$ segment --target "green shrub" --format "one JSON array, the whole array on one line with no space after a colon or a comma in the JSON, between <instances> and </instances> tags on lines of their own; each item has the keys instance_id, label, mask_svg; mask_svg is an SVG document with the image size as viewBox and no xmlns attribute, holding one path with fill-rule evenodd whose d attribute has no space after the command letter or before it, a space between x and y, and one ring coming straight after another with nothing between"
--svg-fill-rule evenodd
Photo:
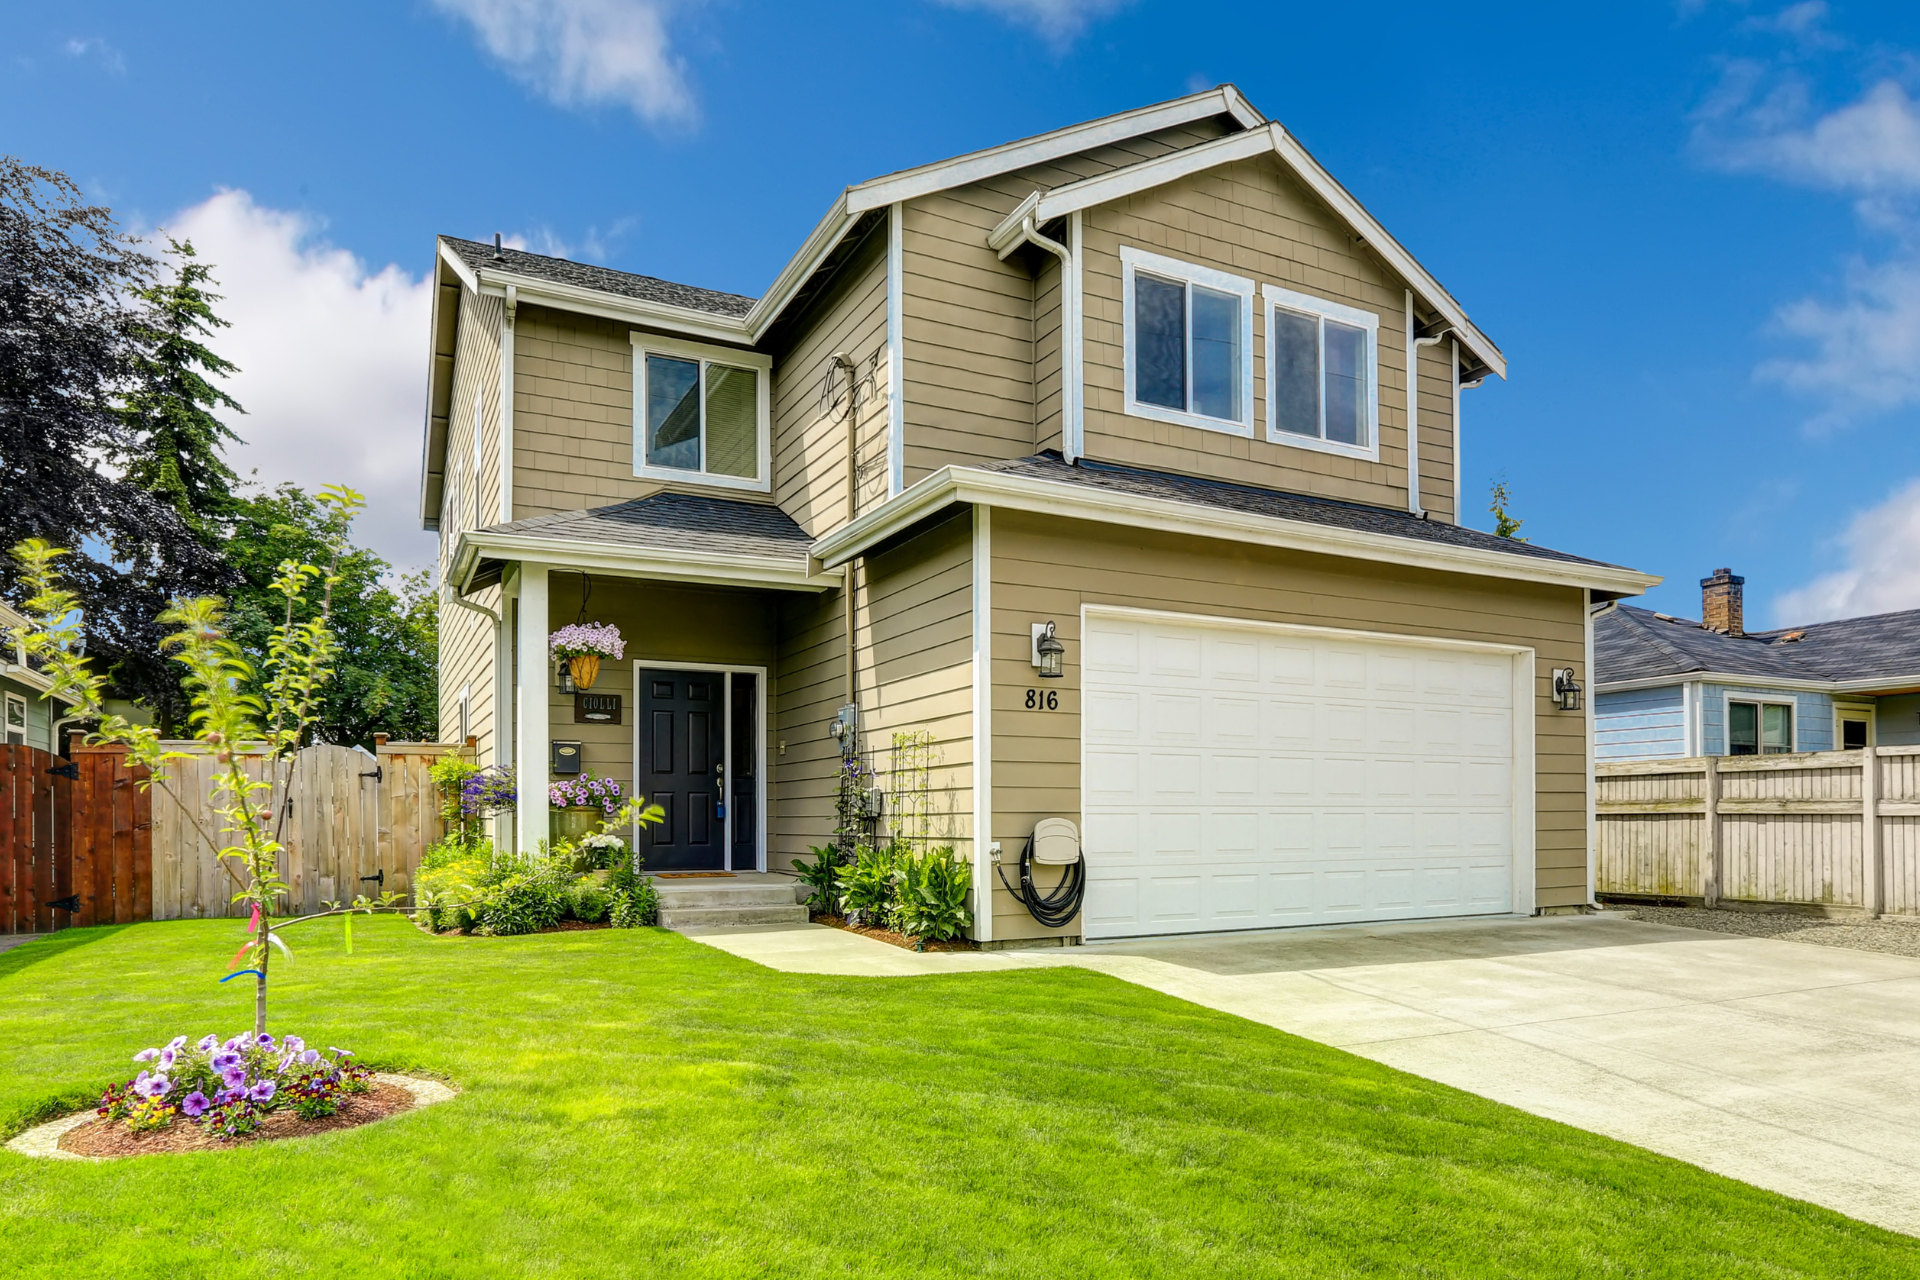
<instances>
[{"instance_id":1,"label":"green shrub","mask_svg":"<svg viewBox=\"0 0 1920 1280\"><path fill-rule=\"evenodd\" d=\"M592 875L586 875L574 880L570 890L570 912L573 918L586 923L599 923L607 919L612 905L612 892Z\"/></svg>"},{"instance_id":2,"label":"green shrub","mask_svg":"<svg viewBox=\"0 0 1920 1280\"><path fill-rule=\"evenodd\" d=\"M811 863L799 857L793 861L801 881L810 887L808 905L815 910L829 913L838 911L837 884L840 872L846 861L837 846L830 845L822 847L809 846L814 859Z\"/></svg>"},{"instance_id":3,"label":"green shrub","mask_svg":"<svg viewBox=\"0 0 1920 1280\"><path fill-rule=\"evenodd\" d=\"M946 940L960 936L973 920L965 901L971 885L971 867L956 856L951 846L921 854L909 855L899 863L898 896L894 914L900 932L929 940Z\"/></svg>"},{"instance_id":4,"label":"green shrub","mask_svg":"<svg viewBox=\"0 0 1920 1280\"><path fill-rule=\"evenodd\" d=\"M862 846L857 849L852 863L839 869L836 881L840 911L852 922L879 925L887 923L896 905L897 867L902 855L893 847L875 849Z\"/></svg>"},{"instance_id":5,"label":"green shrub","mask_svg":"<svg viewBox=\"0 0 1920 1280\"><path fill-rule=\"evenodd\" d=\"M614 869L609 878L610 903L609 920L615 928L632 928L656 925L658 918L658 896L653 884L630 867L623 865Z\"/></svg>"}]
</instances>

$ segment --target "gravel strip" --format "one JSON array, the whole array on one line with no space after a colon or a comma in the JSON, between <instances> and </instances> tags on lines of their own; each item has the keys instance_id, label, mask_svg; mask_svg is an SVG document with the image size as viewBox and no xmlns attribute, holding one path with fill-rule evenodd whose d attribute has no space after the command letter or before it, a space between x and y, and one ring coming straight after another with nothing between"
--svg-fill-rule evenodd
<instances>
[{"instance_id":1,"label":"gravel strip","mask_svg":"<svg viewBox=\"0 0 1920 1280\"><path fill-rule=\"evenodd\" d=\"M1742 936L1764 937L1920 958L1920 922L1902 919L1860 920L1832 920L1786 913L1768 913L1620 904L1613 908L1646 922Z\"/></svg>"}]
</instances>

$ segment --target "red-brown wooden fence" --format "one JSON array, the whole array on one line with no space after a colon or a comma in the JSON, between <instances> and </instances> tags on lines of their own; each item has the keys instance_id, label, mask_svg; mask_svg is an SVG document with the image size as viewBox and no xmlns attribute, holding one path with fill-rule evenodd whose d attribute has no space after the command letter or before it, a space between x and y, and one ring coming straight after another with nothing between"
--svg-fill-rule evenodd
<instances>
[{"instance_id":1,"label":"red-brown wooden fence","mask_svg":"<svg viewBox=\"0 0 1920 1280\"><path fill-rule=\"evenodd\" d=\"M0 933L46 932L70 926L142 921L152 918L151 797L136 784L145 771L127 768L124 748L74 746L71 762L29 746L0 746ZM78 777L65 776L69 766Z\"/></svg>"}]
</instances>

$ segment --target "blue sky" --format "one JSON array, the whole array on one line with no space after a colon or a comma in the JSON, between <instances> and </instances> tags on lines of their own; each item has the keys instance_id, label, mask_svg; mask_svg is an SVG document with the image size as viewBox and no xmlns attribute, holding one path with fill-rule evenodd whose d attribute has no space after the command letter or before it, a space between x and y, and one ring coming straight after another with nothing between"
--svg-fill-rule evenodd
<instances>
[{"instance_id":1,"label":"blue sky","mask_svg":"<svg viewBox=\"0 0 1920 1280\"><path fill-rule=\"evenodd\" d=\"M434 233L507 234L528 247L742 293L759 293L843 184L1229 80L1304 141L1448 286L1509 355L1512 377L1466 396L1469 494L1503 474L1535 541L1668 575L1653 607L1693 614L1699 577L1723 563L1745 574L1755 621L1794 621L1920 605L1920 5L1698 1L1609 7L1399 5L1209 4L1186 0L913 0L825 5L657 0L413 0L388 6L6 4L0 148L70 173L133 228L187 231L219 267L235 326L221 344L240 363L247 464L269 479L352 480L378 499L363 532L401 564L431 559L432 538L411 531L425 365L424 277Z\"/></svg>"}]
</instances>

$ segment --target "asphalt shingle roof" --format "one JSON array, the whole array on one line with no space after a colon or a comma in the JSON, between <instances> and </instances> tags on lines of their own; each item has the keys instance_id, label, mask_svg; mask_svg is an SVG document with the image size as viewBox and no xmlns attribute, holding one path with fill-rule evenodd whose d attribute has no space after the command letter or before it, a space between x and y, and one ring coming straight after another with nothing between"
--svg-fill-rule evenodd
<instances>
[{"instance_id":1,"label":"asphalt shingle roof","mask_svg":"<svg viewBox=\"0 0 1920 1280\"><path fill-rule=\"evenodd\" d=\"M1596 681L1601 684L1710 671L1731 674L1817 681L1841 681L1904 677L1920 674L1920 609L1732 636L1705 629L1691 620L1667 621L1650 610L1622 605L1600 616L1595 627ZM1783 637L1798 632L1803 638L1789 642Z\"/></svg>"},{"instance_id":2,"label":"asphalt shingle roof","mask_svg":"<svg viewBox=\"0 0 1920 1280\"><path fill-rule=\"evenodd\" d=\"M440 237L470 268L491 268L588 289L735 318L744 317L757 299L688 285L505 247L496 259L493 245L447 236Z\"/></svg>"},{"instance_id":3,"label":"asphalt shingle roof","mask_svg":"<svg viewBox=\"0 0 1920 1280\"><path fill-rule=\"evenodd\" d=\"M777 505L671 492L663 492L603 507L562 512L491 526L486 532L522 534L559 540L577 540L666 551L685 551L791 561L804 568L813 539Z\"/></svg>"},{"instance_id":4,"label":"asphalt shingle roof","mask_svg":"<svg viewBox=\"0 0 1920 1280\"><path fill-rule=\"evenodd\" d=\"M973 469L1028 477L1064 484L1213 507L1226 510L1511 555L1614 568L1619 567L1445 522L1421 519L1403 511L1084 460L1070 465L1057 452L1047 451L1035 456L973 465Z\"/></svg>"}]
</instances>

